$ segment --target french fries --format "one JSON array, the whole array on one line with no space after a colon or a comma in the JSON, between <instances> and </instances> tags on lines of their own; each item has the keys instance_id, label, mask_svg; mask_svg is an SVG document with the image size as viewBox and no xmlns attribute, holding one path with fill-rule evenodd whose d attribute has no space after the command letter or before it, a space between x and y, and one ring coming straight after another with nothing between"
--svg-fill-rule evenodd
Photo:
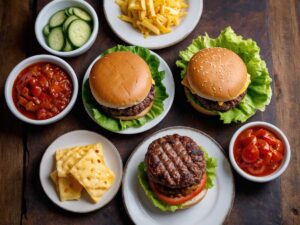
<instances>
[{"instance_id":1,"label":"french fries","mask_svg":"<svg viewBox=\"0 0 300 225\"><path fill-rule=\"evenodd\" d=\"M116 4L118 4L120 8L121 12L120 19L131 24L137 29L146 37L150 34L158 35L168 33L172 31L171 27L179 25L180 19L186 15L186 10L185 10L188 6L185 0L115 0Z\"/></svg>"}]
</instances>

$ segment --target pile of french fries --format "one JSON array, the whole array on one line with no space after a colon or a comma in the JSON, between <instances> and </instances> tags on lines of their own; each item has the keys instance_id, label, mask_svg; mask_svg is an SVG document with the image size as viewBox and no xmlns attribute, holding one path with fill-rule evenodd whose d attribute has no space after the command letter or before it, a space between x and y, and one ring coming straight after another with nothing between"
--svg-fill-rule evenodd
<instances>
[{"instance_id":1,"label":"pile of french fries","mask_svg":"<svg viewBox=\"0 0 300 225\"><path fill-rule=\"evenodd\" d=\"M186 15L186 10L185 10L188 6L185 0L116 0L116 2L119 6L122 13L119 17L123 21L133 24L131 25L136 28L146 37L150 34L154 34L156 35L163 34L171 32L171 26L177 26L180 22L181 18Z\"/></svg>"}]
</instances>

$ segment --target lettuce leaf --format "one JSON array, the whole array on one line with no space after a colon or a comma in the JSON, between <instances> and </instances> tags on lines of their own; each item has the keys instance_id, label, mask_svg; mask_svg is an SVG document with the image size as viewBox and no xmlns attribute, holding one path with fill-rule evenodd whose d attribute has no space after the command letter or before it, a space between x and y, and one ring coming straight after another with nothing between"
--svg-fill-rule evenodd
<instances>
[{"instance_id":1,"label":"lettuce leaf","mask_svg":"<svg viewBox=\"0 0 300 225\"><path fill-rule=\"evenodd\" d=\"M244 122L255 114L256 110L264 111L266 106L270 103L272 94L271 85L271 80L265 61L260 58L260 49L255 41L251 39L243 39L243 37L236 34L231 27L227 27L222 31L218 37L214 39L209 37L207 33L193 40L192 44L188 46L186 50L180 52L179 55L180 59L175 64L182 69L181 74L180 73L182 79L185 77L189 61L193 55L202 49L212 47L221 47L229 49L238 54L243 60L247 66L247 70L250 75L251 82L247 90L246 96L238 106L226 112L218 112L221 120L226 124L233 122ZM191 96L196 103L199 103L192 95Z\"/></svg>"},{"instance_id":2,"label":"lettuce leaf","mask_svg":"<svg viewBox=\"0 0 300 225\"><path fill-rule=\"evenodd\" d=\"M182 209L184 205L178 204L180 205L170 205L166 203L165 203L156 197L153 191L152 191L148 182L148 179L146 171L145 163L141 162L138 167L138 179L141 186L149 200L153 203L154 206L158 208L162 211L169 211L173 212L177 210L178 209ZM206 161L206 172L207 176L206 187L208 189L212 188L214 186L215 174L215 170L217 166L217 159L215 158L209 157L207 152L202 148L201 149L203 150Z\"/></svg>"},{"instance_id":3,"label":"lettuce leaf","mask_svg":"<svg viewBox=\"0 0 300 225\"><path fill-rule=\"evenodd\" d=\"M83 86L82 95L82 99L88 110L93 117L96 122L102 127L108 130L113 131L121 131L126 129L130 127L139 127L158 116L163 112L164 108L163 102L168 96L166 89L162 82L164 78L166 72L158 70L160 62L158 58L151 54L149 50L141 47L135 46L126 46L118 45L114 47L107 50L100 55L103 56L112 52L125 51L129 51L142 57L149 66L152 76L155 81L155 98L151 110L143 117L138 119L125 121L125 120L114 119L114 118L108 116L104 113L101 110L98 103L97 103L92 94L89 86L89 82L90 81L86 80Z\"/></svg>"}]
</instances>

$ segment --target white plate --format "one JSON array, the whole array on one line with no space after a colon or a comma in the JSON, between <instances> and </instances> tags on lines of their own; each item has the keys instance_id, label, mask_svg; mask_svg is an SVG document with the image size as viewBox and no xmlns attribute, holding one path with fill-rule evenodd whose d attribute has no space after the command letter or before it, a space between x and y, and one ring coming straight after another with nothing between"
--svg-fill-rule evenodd
<instances>
[{"instance_id":1,"label":"white plate","mask_svg":"<svg viewBox=\"0 0 300 225\"><path fill-rule=\"evenodd\" d=\"M96 133L84 130L77 130L65 134L56 139L47 149L44 154L41 161L40 168L40 178L41 184L46 194L55 204L64 209L70 211L80 213L84 213L93 211L101 208L111 201L118 191L119 190L122 178L123 167L121 158L119 153L115 146L106 138ZM50 173L55 169L54 156L55 152L59 149L71 147L79 145L85 145L92 144L100 142L103 146L104 155L105 161L107 165L115 174L115 180L112 187L106 192L99 202L95 204L91 202L84 190L81 197L79 201L67 201L61 202L53 184L50 178Z\"/></svg>"},{"instance_id":2,"label":"white plate","mask_svg":"<svg viewBox=\"0 0 300 225\"><path fill-rule=\"evenodd\" d=\"M232 207L235 193L234 190L234 179L230 165L221 147L216 141L206 134L196 129L185 127L171 127L159 131L146 138L135 150L130 157L125 167L122 190L124 202L128 213L135 224L150 225L183 225L197 225L201 224L210 225L215 225L222 224ZM137 174L137 166L144 160L145 154L150 143L155 140L166 135L175 134L188 136L200 145L208 152L209 156L217 158L218 162L218 166L216 170L216 178L214 187L208 191L205 197L201 202L190 208L173 212L163 212L153 206L138 183Z\"/></svg>"},{"instance_id":3,"label":"white plate","mask_svg":"<svg viewBox=\"0 0 300 225\"><path fill-rule=\"evenodd\" d=\"M202 13L203 5L203 0L189 0L188 2L189 6L187 10L187 15L183 18L181 22L177 27L173 27L171 32L166 34L160 35L151 35L146 38L137 30L131 26L132 25L123 21L118 18L121 13L119 6L115 2L114 0L104 0L104 12L107 20L109 24L112 29L116 34L120 38L124 41L130 44L140 46L151 49L159 49L167 47L176 44L182 40L192 32L198 23Z\"/></svg>"},{"instance_id":4,"label":"white plate","mask_svg":"<svg viewBox=\"0 0 300 225\"><path fill-rule=\"evenodd\" d=\"M160 63L159 67L159 71L165 71L165 77L163 81L162 82L166 88L166 91L169 96L168 98L164 100L163 105L164 103L164 111L158 116L152 120L143 125L143 126L135 128L131 127L121 131L115 131L115 133L126 134L135 134L143 132L148 130L152 128L162 121L169 111L172 105L174 99L175 93L175 86L174 82L173 75L167 63L157 54L152 51L149 52L153 55L154 55L159 59ZM93 66L96 62L102 56L98 56L91 64L87 70L83 79L82 86L82 90L86 80L89 78L90 72ZM83 100L83 103L86 111L90 117L94 120L93 116L90 113L87 108Z\"/></svg>"}]
</instances>

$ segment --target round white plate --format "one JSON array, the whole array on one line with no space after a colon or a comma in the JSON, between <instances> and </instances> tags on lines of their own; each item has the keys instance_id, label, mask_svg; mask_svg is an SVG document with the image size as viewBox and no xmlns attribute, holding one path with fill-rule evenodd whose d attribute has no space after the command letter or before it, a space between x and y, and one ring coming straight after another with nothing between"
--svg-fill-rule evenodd
<instances>
[{"instance_id":1,"label":"round white plate","mask_svg":"<svg viewBox=\"0 0 300 225\"><path fill-rule=\"evenodd\" d=\"M132 25L128 23L123 21L118 18L121 13L119 6L112 0L104 0L104 12L107 20L110 26L116 35L124 41L132 45L140 46L151 49L159 49L167 47L175 44L179 42L189 35L194 29L198 23L202 13L203 7L203 0L188 0L187 15L182 19L181 23L177 26L172 28L172 32L166 34L158 35L149 35L146 39L139 31L132 27Z\"/></svg>"},{"instance_id":2,"label":"round white plate","mask_svg":"<svg viewBox=\"0 0 300 225\"><path fill-rule=\"evenodd\" d=\"M159 67L159 71L165 71L165 76L163 81L162 82L166 88L166 91L169 96L168 98L164 100L163 105L164 103L164 111L158 116L152 120L143 125L144 126L133 128L133 127L120 131L115 131L115 133L126 134L135 134L143 132L148 130L152 128L162 121L169 111L172 105L174 99L175 93L175 86L174 82L173 75L167 63L157 54L152 51L150 51L151 54L156 56L159 59L160 63ZM98 56L91 64L87 70L83 79L82 86L82 90L86 80L89 78L90 72L93 66L96 62L102 56ZM83 103L86 111L90 117L94 120L93 116L90 113L87 108L83 100Z\"/></svg>"},{"instance_id":3,"label":"round white plate","mask_svg":"<svg viewBox=\"0 0 300 225\"><path fill-rule=\"evenodd\" d=\"M171 225L197 225L201 224L210 225L215 225L222 224L232 207L235 193L234 188L234 179L230 165L221 147L216 141L206 134L198 130L191 128L177 126L179 127L172 127L161 130L153 134L138 145L130 157L125 167L122 190L124 202L128 213L135 224L140 225ZM192 207L174 212L163 212L158 209L150 202L139 184L137 176L137 166L144 160L145 154L150 143L155 140L166 135L176 134L188 136L200 145L208 152L209 156L217 158L218 164L216 171L216 178L214 187L208 191L204 199L199 203Z\"/></svg>"},{"instance_id":4,"label":"round white plate","mask_svg":"<svg viewBox=\"0 0 300 225\"><path fill-rule=\"evenodd\" d=\"M84 130L77 130L65 134L56 139L47 149L44 154L41 161L40 168L40 179L42 187L49 198L58 206L64 209L72 212L81 213L85 213L93 211L101 208L111 201L118 191L122 180L123 164L119 153L115 146L106 138L96 133ZM94 204L89 198L89 197L85 191L82 192L82 197L78 200L61 202L53 184L50 178L50 174L55 168L54 155L56 150L70 147L98 143L99 141L103 147L104 156L106 165L114 172L115 176L115 180L112 187L105 193L98 203Z\"/></svg>"}]
</instances>

